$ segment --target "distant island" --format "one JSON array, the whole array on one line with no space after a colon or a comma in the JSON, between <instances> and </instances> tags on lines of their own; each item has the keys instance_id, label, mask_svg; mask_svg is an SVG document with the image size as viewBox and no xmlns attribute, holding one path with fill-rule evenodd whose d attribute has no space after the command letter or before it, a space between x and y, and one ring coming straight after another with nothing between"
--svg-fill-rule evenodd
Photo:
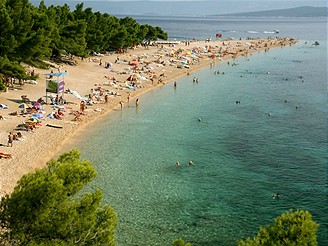
<instances>
[{"instance_id":1,"label":"distant island","mask_svg":"<svg viewBox=\"0 0 328 246\"><path fill-rule=\"evenodd\" d=\"M282 9L263 11L250 12L240 13L225 14L215 15L209 15L206 17L215 17L230 16L257 17L327 17L328 15L327 13L328 9L327 7L321 7L301 6L303 7L290 8L286 9Z\"/></svg>"}]
</instances>

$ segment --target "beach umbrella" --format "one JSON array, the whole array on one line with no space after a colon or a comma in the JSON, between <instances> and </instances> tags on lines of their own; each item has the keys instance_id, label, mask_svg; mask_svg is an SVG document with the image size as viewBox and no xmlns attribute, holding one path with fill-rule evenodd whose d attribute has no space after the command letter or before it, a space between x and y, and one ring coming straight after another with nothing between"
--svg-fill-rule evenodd
<instances>
[{"instance_id":1,"label":"beach umbrella","mask_svg":"<svg viewBox=\"0 0 328 246\"><path fill-rule=\"evenodd\" d=\"M31 117L24 122L29 123L36 123L40 121L36 118Z\"/></svg>"},{"instance_id":2,"label":"beach umbrella","mask_svg":"<svg viewBox=\"0 0 328 246\"><path fill-rule=\"evenodd\" d=\"M18 108L21 108L25 109L30 107L30 106L24 103L23 103L19 105Z\"/></svg>"},{"instance_id":3,"label":"beach umbrella","mask_svg":"<svg viewBox=\"0 0 328 246\"><path fill-rule=\"evenodd\" d=\"M40 107L42 105L38 102L34 102L33 105L35 107Z\"/></svg>"},{"instance_id":4,"label":"beach umbrella","mask_svg":"<svg viewBox=\"0 0 328 246\"><path fill-rule=\"evenodd\" d=\"M136 60L132 60L129 64L133 66L136 66L137 65L137 61Z\"/></svg>"}]
</instances>

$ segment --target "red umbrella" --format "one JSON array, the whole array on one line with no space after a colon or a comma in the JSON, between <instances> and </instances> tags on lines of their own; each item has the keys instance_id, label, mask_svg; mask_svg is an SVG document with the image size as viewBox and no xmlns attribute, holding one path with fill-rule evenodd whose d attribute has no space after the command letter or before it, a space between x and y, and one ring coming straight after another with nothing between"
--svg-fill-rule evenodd
<instances>
[{"instance_id":1,"label":"red umbrella","mask_svg":"<svg viewBox=\"0 0 328 246\"><path fill-rule=\"evenodd\" d=\"M35 107L40 107L42 105L40 103L36 102L34 102L33 105Z\"/></svg>"},{"instance_id":2,"label":"red umbrella","mask_svg":"<svg viewBox=\"0 0 328 246\"><path fill-rule=\"evenodd\" d=\"M136 66L137 65L137 61L136 60L132 60L129 64L133 66Z\"/></svg>"}]
</instances>

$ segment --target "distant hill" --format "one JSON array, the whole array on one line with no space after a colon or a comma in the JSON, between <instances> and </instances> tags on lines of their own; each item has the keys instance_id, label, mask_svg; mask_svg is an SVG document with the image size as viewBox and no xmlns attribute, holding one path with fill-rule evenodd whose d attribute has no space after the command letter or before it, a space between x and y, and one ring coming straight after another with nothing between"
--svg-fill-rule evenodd
<instances>
[{"instance_id":1,"label":"distant hill","mask_svg":"<svg viewBox=\"0 0 328 246\"><path fill-rule=\"evenodd\" d=\"M229 14L217 15L211 15L208 17L223 16L237 16L258 17L327 17L328 15L328 8L326 7L318 7L304 6L302 7L290 8L286 9L282 9L263 11L252 12L240 13Z\"/></svg>"}]
</instances>

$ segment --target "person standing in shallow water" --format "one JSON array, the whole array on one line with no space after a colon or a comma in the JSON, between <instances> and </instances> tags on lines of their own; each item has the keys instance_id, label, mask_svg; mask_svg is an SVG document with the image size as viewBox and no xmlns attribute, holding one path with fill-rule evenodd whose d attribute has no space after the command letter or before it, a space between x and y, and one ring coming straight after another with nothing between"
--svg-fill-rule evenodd
<instances>
[{"instance_id":1,"label":"person standing in shallow water","mask_svg":"<svg viewBox=\"0 0 328 246\"><path fill-rule=\"evenodd\" d=\"M139 105L139 99L137 98L135 102L136 103L136 107L140 106Z\"/></svg>"}]
</instances>

